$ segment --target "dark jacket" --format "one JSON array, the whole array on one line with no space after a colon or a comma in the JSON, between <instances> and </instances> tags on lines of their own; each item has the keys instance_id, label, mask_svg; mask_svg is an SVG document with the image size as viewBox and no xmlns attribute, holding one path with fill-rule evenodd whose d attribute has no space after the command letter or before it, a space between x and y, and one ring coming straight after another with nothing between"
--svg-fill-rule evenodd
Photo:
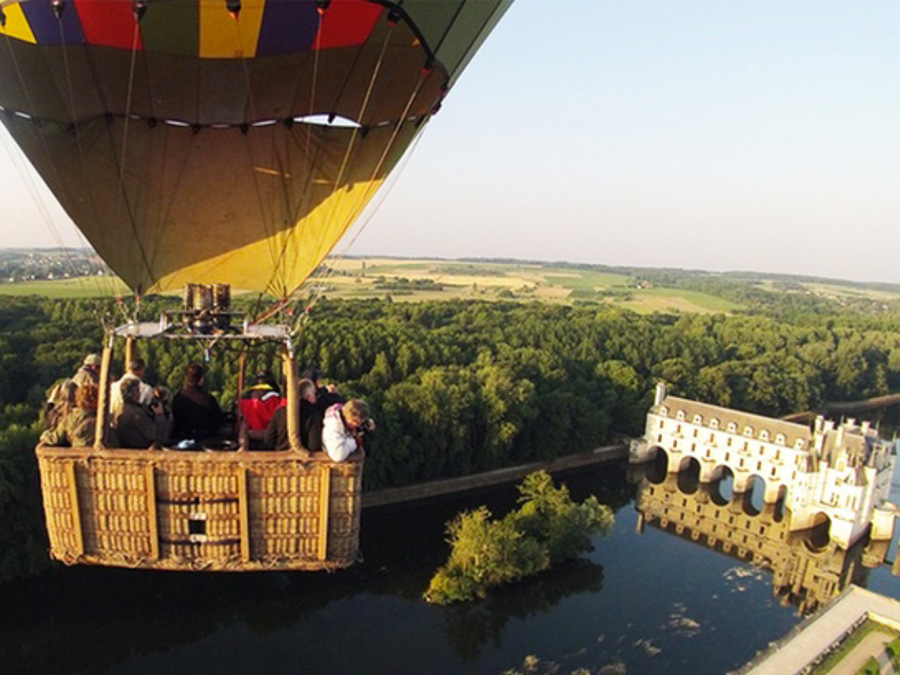
<instances>
[{"instance_id":1,"label":"dark jacket","mask_svg":"<svg viewBox=\"0 0 900 675\"><path fill-rule=\"evenodd\" d=\"M316 407L323 416L327 409L338 403L345 403L345 398L338 393L329 391L327 387L318 387L316 391Z\"/></svg>"},{"instance_id":2,"label":"dark jacket","mask_svg":"<svg viewBox=\"0 0 900 675\"><path fill-rule=\"evenodd\" d=\"M201 386L189 385L176 394L173 400L172 409L174 419L173 436L177 438L190 439L198 441L214 437L218 434L224 420L223 414L215 397L204 390Z\"/></svg>"},{"instance_id":3,"label":"dark jacket","mask_svg":"<svg viewBox=\"0 0 900 675\"><path fill-rule=\"evenodd\" d=\"M311 451L322 451L321 441L322 427L322 414L315 405L305 400L300 400L300 436L303 447ZM279 450L290 450L290 444L287 431L287 407L283 406L276 409L266 430L265 439L266 446Z\"/></svg>"},{"instance_id":4,"label":"dark jacket","mask_svg":"<svg viewBox=\"0 0 900 675\"><path fill-rule=\"evenodd\" d=\"M140 404L130 401L124 401L122 412L116 419L114 426L117 439L120 447L138 449L148 448L153 443L163 444L167 439L173 422L164 415L152 415Z\"/></svg>"}]
</instances>

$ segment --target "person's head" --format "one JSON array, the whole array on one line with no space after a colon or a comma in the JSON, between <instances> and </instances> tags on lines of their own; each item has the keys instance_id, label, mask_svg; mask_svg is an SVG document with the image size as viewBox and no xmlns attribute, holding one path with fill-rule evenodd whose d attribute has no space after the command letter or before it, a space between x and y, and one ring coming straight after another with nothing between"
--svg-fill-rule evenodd
<instances>
[{"instance_id":1,"label":"person's head","mask_svg":"<svg viewBox=\"0 0 900 675\"><path fill-rule=\"evenodd\" d=\"M84 358L82 366L93 371L99 371L102 361L100 356L96 354L89 354Z\"/></svg>"},{"instance_id":2,"label":"person's head","mask_svg":"<svg viewBox=\"0 0 900 675\"><path fill-rule=\"evenodd\" d=\"M364 401L360 399L352 399L342 406L341 411L347 424L354 429L360 428L366 423L370 416L370 412L368 404Z\"/></svg>"},{"instance_id":3,"label":"person's head","mask_svg":"<svg viewBox=\"0 0 900 675\"><path fill-rule=\"evenodd\" d=\"M204 378L204 369L200 364L194 363L190 363L186 370L185 381L188 386L197 386L202 385Z\"/></svg>"},{"instance_id":4,"label":"person's head","mask_svg":"<svg viewBox=\"0 0 900 675\"><path fill-rule=\"evenodd\" d=\"M136 377L127 377L122 380L120 386L123 400L127 402L138 403L140 399L140 380Z\"/></svg>"},{"instance_id":5,"label":"person's head","mask_svg":"<svg viewBox=\"0 0 900 675\"><path fill-rule=\"evenodd\" d=\"M80 409L91 411L96 411L98 403L98 386L92 383L87 383L77 387L75 394L75 405Z\"/></svg>"},{"instance_id":6,"label":"person's head","mask_svg":"<svg viewBox=\"0 0 900 675\"><path fill-rule=\"evenodd\" d=\"M262 370L256 373L254 384L257 385L267 385L273 389L277 387L275 379L271 371L267 370Z\"/></svg>"},{"instance_id":7,"label":"person's head","mask_svg":"<svg viewBox=\"0 0 900 675\"><path fill-rule=\"evenodd\" d=\"M311 403L316 403L316 387L313 381L309 379L301 379L298 385L298 392L301 400L305 400Z\"/></svg>"},{"instance_id":8,"label":"person's head","mask_svg":"<svg viewBox=\"0 0 900 675\"><path fill-rule=\"evenodd\" d=\"M301 375L301 379L306 379L312 381L315 386L318 387L322 376L322 372L317 369L313 368L305 369Z\"/></svg>"},{"instance_id":9,"label":"person's head","mask_svg":"<svg viewBox=\"0 0 900 675\"><path fill-rule=\"evenodd\" d=\"M128 362L127 368L128 372L138 377L143 377L145 369L145 364L143 360L139 357L135 357Z\"/></svg>"}]
</instances>

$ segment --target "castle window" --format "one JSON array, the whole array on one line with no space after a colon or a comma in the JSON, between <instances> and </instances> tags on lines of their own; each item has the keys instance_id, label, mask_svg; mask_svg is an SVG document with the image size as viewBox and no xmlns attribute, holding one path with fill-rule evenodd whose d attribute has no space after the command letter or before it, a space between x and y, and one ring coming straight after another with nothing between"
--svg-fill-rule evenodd
<instances>
[{"instance_id":1,"label":"castle window","mask_svg":"<svg viewBox=\"0 0 900 675\"><path fill-rule=\"evenodd\" d=\"M698 414L695 414L693 418L693 423L696 424L702 424L702 416Z\"/></svg>"},{"instance_id":2,"label":"castle window","mask_svg":"<svg viewBox=\"0 0 900 675\"><path fill-rule=\"evenodd\" d=\"M743 431L743 435L748 437L752 437L753 433L753 429L752 427L748 425L749 426L745 426Z\"/></svg>"},{"instance_id":3,"label":"castle window","mask_svg":"<svg viewBox=\"0 0 900 675\"><path fill-rule=\"evenodd\" d=\"M693 436L695 439L698 435L698 430L696 429L695 428L693 432Z\"/></svg>"},{"instance_id":4,"label":"castle window","mask_svg":"<svg viewBox=\"0 0 900 675\"><path fill-rule=\"evenodd\" d=\"M736 433L737 429L737 426L735 422L730 422L727 427L727 431L731 433Z\"/></svg>"},{"instance_id":5,"label":"castle window","mask_svg":"<svg viewBox=\"0 0 900 675\"><path fill-rule=\"evenodd\" d=\"M795 448L798 449L802 449L804 446L804 441L802 438L798 438L795 443Z\"/></svg>"},{"instance_id":6,"label":"castle window","mask_svg":"<svg viewBox=\"0 0 900 675\"><path fill-rule=\"evenodd\" d=\"M719 425L719 422L717 418L711 418L709 426L713 429L718 429Z\"/></svg>"},{"instance_id":7,"label":"castle window","mask_svg":"<svg viewBox=\"0 0 900 675\"><path fill-rule=\"evenodd\" d=\"M664 428L664 420L661 419L659 423L659 428Z\"/></svg>"},{"instance_id":8,"label":"castle window","mask_svg":"<svg viewBox=\"0 0 900 675\"><path fill-rule=\"evenodd\" d=\"M768 441L770 436L768 431L763 429L760 433L760 439L763 441Z\"/></svg>"},{"instance_id":9,"label":"castle window","mask_svg":"<svg viewBox=\"0 0 900 675\"><path fill-rule=\"evenodd\" d=\"M677 420L684 420L685 418L685 414L683 410L679 410L676 415Z\"/></svg>"},{"instance_id":10,"label":"castle window","mask_svg":"<svg viewBox=\"0 0 900 675\"><path fill-rule=\"evenodd\" d=\"M660 414L665 416L666 415L667 415L668 410L666 406L664 406L660 408Z\"/></svg>"},{"instance_id":11,"label":"castle window","mask_svg":"<svg viewBox=\"0 0 900 675\"><path fill-rule=\"evenodd\" d=\"M783 434L779 434L776 436L775 443L777 444L784 445L786 440L785 435Z\"/></svg>"}]
</instances>

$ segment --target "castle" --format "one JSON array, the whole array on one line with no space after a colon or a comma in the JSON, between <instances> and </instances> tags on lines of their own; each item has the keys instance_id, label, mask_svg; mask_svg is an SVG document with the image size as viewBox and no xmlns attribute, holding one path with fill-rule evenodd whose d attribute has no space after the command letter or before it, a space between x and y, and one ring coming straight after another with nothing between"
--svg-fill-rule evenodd
<instances>
[{"instance_id":1,"label":"castle","mask_svg":"<svg viewBox=\"0 0 900 675\"><path fill-rule=\"evenodd\" d=\"M768 505L781 501L790 514L790 531L808 529L827 522L829 539L846 550L871 527L870 538L890 540L897 508L888 499L896 458L896 443L882 439L870 424L849 419L837 424L818 416L812 428L801 424L748 413L668 395L663 384L658 384L653 407L648 412L644 436L631 443L629 462L640 463L654 459L660 451L665 453L667 473L679 473L695 462L699 465L699 481L705 484L718 480L728 472L733 476L734 493L745 493L756 480L764 484L764 500Z\"/></svg>"}]
</instances>

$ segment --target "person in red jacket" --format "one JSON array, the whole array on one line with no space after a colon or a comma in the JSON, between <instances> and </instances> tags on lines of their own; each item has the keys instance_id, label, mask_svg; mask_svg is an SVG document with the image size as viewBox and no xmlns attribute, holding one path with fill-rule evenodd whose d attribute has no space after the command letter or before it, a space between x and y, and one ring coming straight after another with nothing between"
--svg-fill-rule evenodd
<instances>
[{"instance_id":1,"label":"person in red jacket","mask_svg":"<svg viewBox=\"0 0 900 675\"><path fill-rule=\"evenodd\" d=\"M243 393L240 403L241 414L250 431L261 431L266 430L276 409L284 405L284 400L277 388L274 378L270 371L261 371L256 376L254 384Z\"/></svg>"}]
</instances>

